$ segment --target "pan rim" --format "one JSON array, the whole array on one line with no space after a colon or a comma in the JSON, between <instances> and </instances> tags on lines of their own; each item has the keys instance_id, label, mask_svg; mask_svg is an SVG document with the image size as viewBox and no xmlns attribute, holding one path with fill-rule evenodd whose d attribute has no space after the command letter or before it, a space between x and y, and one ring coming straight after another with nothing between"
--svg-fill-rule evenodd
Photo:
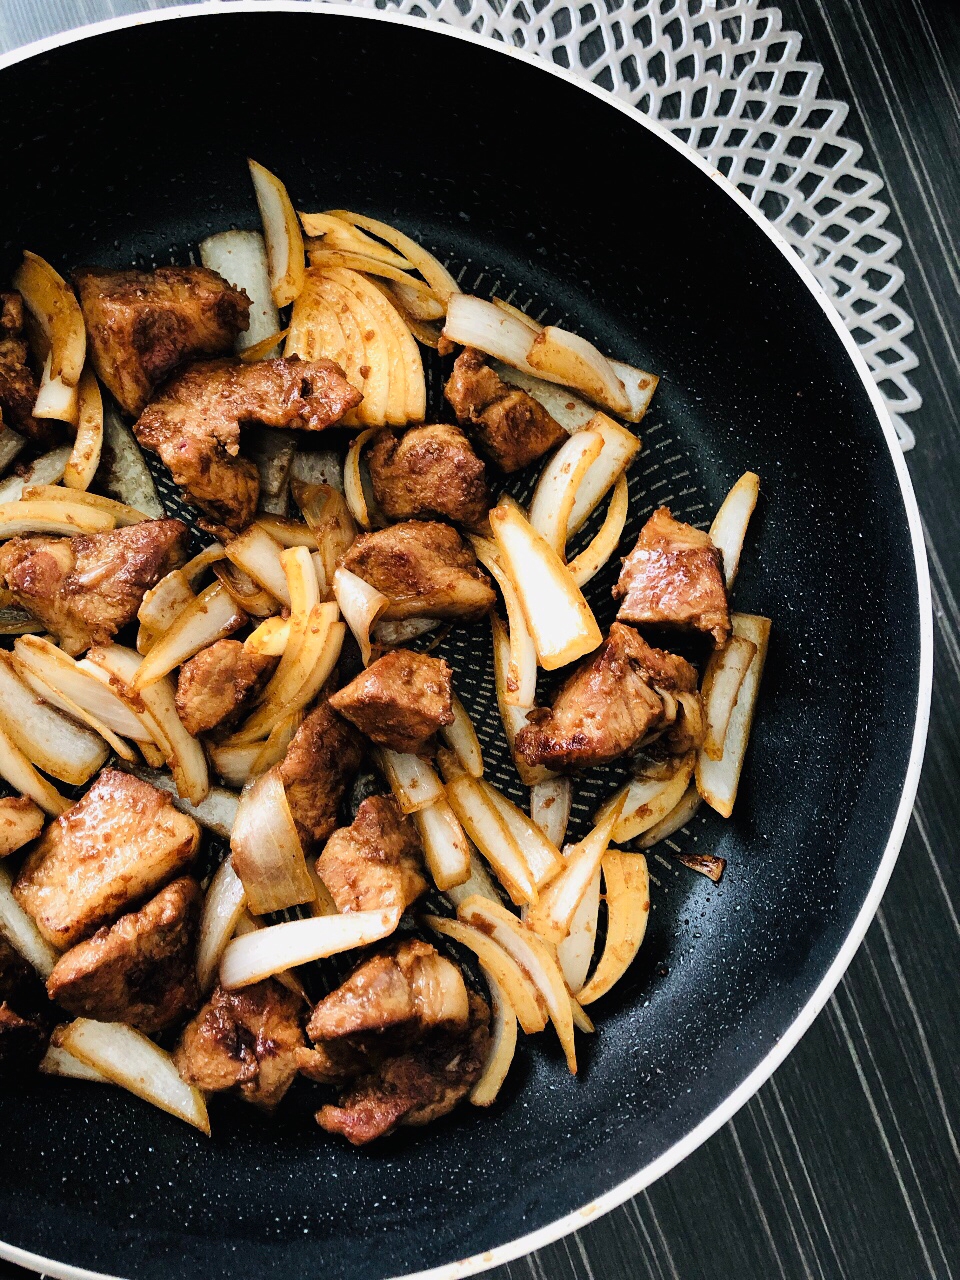
<instances>
[{"instance_id":1,"label":"pan rim","mask_svg":"<svg viewBox=\"0 0 960 1280\"><path fill-rule=\"evenodd\" d=\"M100 35L164 21L236 13L322 13L421 29L496 51L564 81L610 106L666 143L708 177L747 214L779 250L821 308L843 346L866 391L891 456L905 510L916 570L920 636L917 702L909 757L899 801L884 851L865 899L837 954L811 996L771 1050L732 1093L690 1131L655 1160L597 1198L546 1225L482 1253L398 1277L393 1280L460 1280L516 1259L560 1239L622 1204L672 1169L730 1120L783 1062L823 1008L851 962L877 910L897 860L908 827L924 756L932 692L933 626L930 580L920 513L910 476L888 411L865 360L822 286L780 233L723 174L694 149L660 124L591 82L532 53L455 27L406 15L323 0L204 0L102 20L46 37L0 55L0 71L56 49ZM0 1259L64 1280L123 1280L117 1277L55 1261L0 1241Z\"/></svg>"}]
</instances>

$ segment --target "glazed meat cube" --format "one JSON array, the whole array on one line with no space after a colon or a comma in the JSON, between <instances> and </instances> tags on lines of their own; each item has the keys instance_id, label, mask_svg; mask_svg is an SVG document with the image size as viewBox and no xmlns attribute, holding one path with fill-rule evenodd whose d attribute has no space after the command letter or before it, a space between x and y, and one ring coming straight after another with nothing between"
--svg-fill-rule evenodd
<instances>
[{"instance_id":1,"label":"glazed meat cube","mask_svg":"<svg viewBox=\"0 0 960 1280\"><path fill-rule=\"evenodd\" d=\"M174 478L217 530L240 531L254 518L259 493L259 474L254 462L239 455L240 425L247 423L319 431L338 421L363 398L347 381L339 366L330 360L301 361L291 356L246 364L239 360L224 360L195 364L167 384L142 413L133 430L142 446L159 454Z\"/></svg>"},{"instance_id":2,"label":"glazed meat cube","mask_svg":"<svg viewBox=\"0 0 960 1280\"><path fill-rule=\"evenodd\" d=\"M198 824L175 808L169 796L135 777L106 768L80 801L50 824L25 862L14 885L14 895L50 943L61 950L71 946L152 893L183 870L194 858L199 840Z\"/></svg>"},{"instance_id":3,"label":"glazed meat cube","mask_svg":"<svg viewBox=\"0 0 960 1280\"><path fill-rule=\"evenodd\" d=\"M237 335L248 328L250 303L248 296L205 267L161 267L152 272L83 268L73 275L85 321L89 351L97 374L129 416L141 413L155 388L179 366L200 356L213 356L230 353Z\"/></svg>"},{"instance_id":4,"label":"glazed meat cube","mask_svg":"<svg viewBox=\"0 0 960 1280\"><path fill-rule=\"evenodd\" d=\"M0 296L0 422L30 438L43 441L52 438L53 430L48 422L32 417L39 389L39 384L28 364L28 346L23 337L24 311L22 297L18 292L2 292Z\"/></svg>"},{"instance_id":5,"label":"glazed meat cube","mask_svg":"<svg viewBox=\"0 0 960 1280\"><path fill-rule=\"evenodd\" d=\"M436 522L410 521L358 537L342 558L341 564L387 596L390 602L382 617L390 621L415 617L473 619L482 616L492 607L495 597L488 578L477 566L476 558L453 528Z\"/></svg>"},{"instance_id":6,"label":"glazed meat cube","mask_svg":"<svg viewBox=\"0 0 960 1280\"><path fill-rule=\"evenodd\" d=\"M634 629L614 622L606 640L565 682L550 709L538 708L527 715L528 722L515 737L515 749L527 763L569 772L608 762L635 749L651 733L665 726L669 719L659 690L696 692L696 671L684 658L650 647Z\"/></svg>"},{"instance_id":7,"label":"glazed meat cube","mask_svg":"<svg viewBox=\"0 0 960 1280\"><path fill-rule=\"evenodd\" d=\"M46 983L49 997L72 1015L126 1023L152 1035L179 1021L197 1006L198 995L195 971L196 948L202 897L198 884L191 877L182 877L166 887L137 912L122 916L113 926L101 928L90 938L77 944L59 959Z\"/></svg>"},{"instance_id":8,"label":"glazed meat cube","mask_svg":"<svg viewBox=\"0 0 960 1280\"><path fill-rule=\"evenodd\" d=\"M46 819L42 810L31 800L24 796L0 798L0 857L4 857L21 848L39 835Z\"/></svg>"},{"instance_id":9,"label":"glazed meat cube","mask_svg":"<svg viewBox=\"0 0 960 1280\"><path fill-rule=\"evenodd\" d=\"M398 648L380 658L329 699L331 706L354 724L373 742L400 752L418 752L439 728L453 722L451 670L445 660Z\"/></svg>"},{"instance_id":10,"label":"glazed meat cube","mask_svg":"<svg viewBox=\"0 0 960 1280\"><path fill-rule=\"evenodd\" d=\"M567 434L542 405L526 392L504 382L488 364L486 354L471 348L465 348L455 362L452 374L446 385L445 393L461 425L471 428L482 450L505 472L514 472L532 463L567 438Z\"/></svg>"},{"instance_id":11,"label":"glazed meat cube","mask_svg":"<svg viewBox=\"0 0 960 1280\"><path fill-rule=\"evenodd\" d=\"M277 659L251 652L240 641L223 639L202 650L180 668L176 696L176 706L180 720L189 733L194 736L229 727L235 722L243 710L261 691L277 663Z\"/></svg>"},{"instance_id":12,"label":"glazed meat cube","mask_svg":"<svg viewBox=\"0 0 960 1280\"><path fill-rule=\"evenodd\" d=\"M207 1093L234 1090L245 1100L265 1109L273 1109L282 1099L298 1071L297 1052L305 1043L299 1020L300 998L279 983L269 979L229 993L218 987L194 1019L186 1026L173 1057L183 1080Z\"/></svg>"},{"instance_id":13,"label":"glazed meat cube","mask_svg":"<svg viewBox=\"0 0 960 1280\"><path fill-rule=\"evenodd\" d=\"M43 985L32 968L0 934L0 1083L34 1070L46 1050L52 1024L51 1012Z\"/></svg>"},{"instance_id":14,"label":"glazed meat cube","mask_svg":"<svg viewBox=\"0 0 960 1280\"><path fill-rule=\"evenodd\" d=\"M304 850L312 850L329 837L337 825L337 810L347 786L360 766L362 755L360 739L355 729L338 717L324 701L306 717L291 741L284 758L277 767Z\"/></svg>"},{"instance_id":15,"label":"glazed meat cube","mask_svg":"<svg viewBox=\"0 0 960 1280\"><path fill-rule=\"evenodd\" d=\"M186 527L179 519L147 520L108 532L67 538L32 537L11 539L0 548L0 580L14 595L18 603L43 622L56 635L65 651L76 656L95 644L107 644L121 628L135 619L145 592L185 559Z\"/></svg>"},{"instance_id":16,"label":"glazed meat cube","mask_svg":"<svg viewBox=\"0 0 960 1280\"><path fill-rule=\"evenodd\" d=\"M634 549L624 561L621 574L612 594L621 601L617 616L619 620L639 625L652 625L711 633L717 648L724 644L730 633L730 619L721 555L706 533L673 519L667 507L657 509L644 526Z\"/></svg>"},{"instance_id":17,"label":"glazed meat cube","mask_svg":"<svg viewBox=\"0 0 960 1280\"><path fill-rule=\"evenodd\" d=\"M398 916L426 890L420 841L414 823L402 813L393 797L370 796L361 803L352 825L333 832L316 864L316 870L340 912L375 910L394 910Z\"/></svg>"},{"instance_id":18,"label":"glazed meat cube","mask_svg":"<svg viewBox=\"0 0 960 1280\"><path fill-rule=\"evenodd\" d=\"M381 509L390 520L445 517L472 528L483 526L490 503L483 462L476 455L467 437L457 427L439 424L411 428L399 436L389 430L380 433L366 455L374 496Z\"/></svg>"}]
</instances>

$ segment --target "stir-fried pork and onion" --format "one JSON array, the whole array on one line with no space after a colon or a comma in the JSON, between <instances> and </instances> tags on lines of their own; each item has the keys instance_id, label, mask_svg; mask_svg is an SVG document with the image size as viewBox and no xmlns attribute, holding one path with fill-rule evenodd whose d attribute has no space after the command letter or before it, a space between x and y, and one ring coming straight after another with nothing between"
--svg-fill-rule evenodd
<instances>
[{"instance_id":1,"label":"stir-fried pork and onion","mask_svg":"<svg viewBox=\"0 0 960 1280\"><path fill-rule=\"evenodd\" d=\"M208 1099L223 1092L272 1111L291 1087L315 1091L318 1126L357 1144L446 1115L464 1098L489 1106L507 1075L518 1038L553 1026L575 1072L575 1030L593 1030L584 1009L618 982L641 945L650 903L644 849L688 823L702 801L729 817L744 758L771 624L731 610L729 598L759 483L749 472L732 489L708 532L655 508L631 548L622 541L633 496L627 478L656 378L506 304L465 295L442 263L393 227L347 211L297 215L275 176L251 163L264 231L216 234L199 247L203 266L59 271L31 252L0 301L0 529L0 773L10 793L0 800L0 1081L40 1072L119 1085L209 1133ZM458 695L484 678L429 652L450 627L492 632L498 726L530 799L527 813L486 776L481 742ZM630 767L579 842L564 839L578 773L619 760ZM582 588L620 552L614 622L602 632ZM166 518L137 445L166 467L194 521ZM424 356L444 364L446 409L428 415ZM525 507L503 489L512 472L537 481ZM723 864L703 857L696 866L717 879Z\"/></svg>"}]
</instances>

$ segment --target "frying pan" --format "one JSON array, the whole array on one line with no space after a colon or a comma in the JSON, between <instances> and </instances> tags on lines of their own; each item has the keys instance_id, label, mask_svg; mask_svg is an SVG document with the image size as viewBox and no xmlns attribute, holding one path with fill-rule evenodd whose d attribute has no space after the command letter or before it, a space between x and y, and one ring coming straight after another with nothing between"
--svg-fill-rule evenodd
<instances>
[{"instance_id":1,"label":"frying pan","mask_svg":"<svg viewBox=\"0 0 960 1280\"><path fill-rule=\"evenodd\" d=\"M878 904L901 842L920 767L930 689L931 641L927 577L915 501L892 431L865 365L814 280L741 195L666 132L560 70L465 35L378 13L265 2L203 5L105 24L13 55L0 74L0 169L4 183L0 277L7 280L26 245L60 265L183 262L212 230L258 225L244 160L251 154L283 176L300 208L354 207L401 225L454 265L467 288L511 297L530 311L573 326L611 353L662 375L630 486L634 516L625 547L653 506L667 500L681 517L704 523L743 470L759 471L764 490L735 597L740 608L773 616L773 639L748 763L734 819L701 818L680 838L728 859L726 877L716 886L667 857L655 857L652 926L632 971L601 1005L575 1081L545 1037L524 1043L503 1095L488 1112L465 1106L441 1122L357 1151L322 1134L312 1120L317 1097L304 1081L272 1121L228 1101L215 1106L210 1140L119 1091L42 1079L0 1098L0 1255L57 1276L170 1277L284 1276L374 1280L420 1272L452 1279L504 1261L570 1231L649 1184L730 1117L796 1043L839 979ZM517 796L516 780L492 743L488 639L483 627L455 633L447 651L488 746L490 773ZM600 772L581 783L580 823L613 780ZM603 625L610 621L609 575L590 593Z\"/></svg>"}]
</instances>

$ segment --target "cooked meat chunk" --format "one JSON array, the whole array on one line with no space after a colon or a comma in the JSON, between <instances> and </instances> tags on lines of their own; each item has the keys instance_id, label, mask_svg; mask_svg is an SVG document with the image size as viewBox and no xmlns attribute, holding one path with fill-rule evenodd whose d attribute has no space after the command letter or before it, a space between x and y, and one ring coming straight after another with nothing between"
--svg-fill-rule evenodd
<instances>
[{"instance_id":1,"label":"cooked meat chunk","mask_svg":"<svg viewBox=\"0 0 960 1280\"><path fill-rule=\"evenodd\" d=\"M370 796L361 803L352 825L333 832L316 864L317 871L340 913L371 910L395 910L398 916L427 889L420 842L415 825L410 818L403 815L393 797Z\"/></svg>"},{"instance_id":2,"label":"cooked meat chunk","mask_svg":"<svg viewBox=\"0 0 960 1280\"><path fill-rule=\"evenodd\" d=\"M323 702L306 717L291 741L284 758L277 767L301 841L308 852L330 837L337 824L337 810L347 786L360 766L362 756L361 741L355 729L339 717Z\"/></svg>"},{"instance_id":3,"label":"cooked meat chunk","mask_svg":"<svg viewBox=\"0 0 960 1280\"><path fill-rule=\"evenodd\" d=\"M347 381L338 365L328 360L303 361L293 357L246 363L236 359L197 363L169 382L142 413L133 430L142 446L158 453L179 485L216 526L241 531L253 518L259 493L259 476L255 463L239 455L240 425L246 423L319 431L337 422L363 398Z\"/></svg>"},{"instance_id":4,"label":"cooked meat chunk","mask_svg":"<svg viewBox=\"0 0 960 1280\"><path fill-rule=\"evenodd\" d=\"M487 356L473 348L465 348L455 362L452 374L446 385L445 392L460 424L471 428L482 450L505 472L514 472L530 464L567 438L567 434L540 403L525 391L505 383L487 363Z\"/></svg>"},{"instance_id":5,"label":"cooked meat chunk","mask_svg":"<svg viewBox=\"0 0 960 1280\"><path fill-rule=\"evenodd\" d=\"M730 633L730 619L721 555L706 533L673 519L667 507L657 509L644 526L634 549L624 561L620 576L613 593L621 602L617 617L624 622L699 631L712 634L717 648L724 644Z\"/></svg>"},{"instance_id":6,"label":"cooked meat chunk","mask_svg":"<svg viewBox=\"0 0 960 1280\"><path fill-rule=\"evenodd\" d=\"M179 1021L198 1004L195 970L195 956L202 895L196 880L184 876L166 887L137 912L122 916L113 926L101 928L90 938L77 944L60 958L47 981L48 995L70 1014L106 1021L124 1022L152 1035Z\"/></svg>"},{"instance_id":7,"label":"cooked meat chunk","mask_svg":"<svg viewBox=\"0 0 960 1280\"><path fill-rule=\"evenodd\" d=\"M78 270L73 275L85 321L91 358L97 374L126 412L134 417L142 411L155 388L179 366L198 357L230 353L237 335L248 328L250 301L245 293L228 284L219 274L203 267L162 267L151 272L90 268Z\"/></svg>"},{"instance_id":8,"label":"cooked meat chunk","mask_svg":"<svg viewBox=\"0 0 960 1280\"><path fill-rule=\"evenodd\" d=\"M400 752L418 752L439 728L453 722L451 669L445 661L412 651L398 649L385 654L342 689L330 697L330 705L354 724L375 743Z\"/></svg>"},{"instance_id":9,"label":"cooked meat chunk","mask_svg":"<svg viewBox=\"0 0 960 1280\"><path fill-rule=\"evenodd\" d=\"M49 440L53 432L48 422L33 418L33 411L40 385L28 365L28 346L23 337L24 312L22 296L16 292L2 292L0 296L0 422L28 437L38 440Z\"/></svg>"},{"instance_id":10,"label":"cooked meat chunk","mask_svg":"<svg viewBox=\"0 0 960 1280\"><path fill-rule=\"evenodd\" d=\"M34 1069L46 1050L52 1024L49 1005L43 985L31 967L0 934L0 1082L16 1077Z\"/></svg>"},{"instance_id":11,"label":"cooked meat chunk","mask_svg":"<svg viewBox=\"0 0 960 1280\"><path fill-rule=\"evenodd\" d=\"M25 862L14 885L14 896L33 918L44 937L60 950L71 946L152 893L183 870L194 858L199 840L198 824L175 808L169 795L126 773L106 768L80 801L50 824Z\"/></svg>"},{"instance_id":12,"label":"cooked meat chunk","mask_svg":"<svg viewBox=\"0 0 960 1280\"><path fill-rule=\"evenodd\" d=\"M42 810L26 796L0 798L0 857L4 857L21 848L39 835L46 819Z\"/></svg>"},{"instance_id":13,"label":"cooked meat chunk","mask_svg":"<svg viewBox=\"0 0 960 1280\"><path fill-rule=\"evenodd\" d=\"M251 652L240 641L223 639L202 650L180 668L176 697L176 705L180 720L191 735L195 736L231 726L244 708L262 689L276 665L276 659Z\"/></svg>"},{"instance_id":14,"label":"cooked meat chunk","mask_svg":"<svg viewBox=\"0 0 960 1280\"><path fill-rule=\"evenodd\" d=\"M11 539L0 548L0 582L12 591L18 603L43 622L56 635L65 651L76 656L95 644L108 643L121 628L134 620L146 591L185 559L186 526L177 519L147 520L108 532L67 538L28 537Z\"/></svg>"},{"instance_id":15,"label":"cooked meat chunk","mask_svg":"<svg viewBox=\"0 0 960 1280\"><path fill-rule=\"evenodd\" d=\"M539 708L528 714L528 722L515 737L515 750L531 765L544 764L553 769L572 771L608 762L636 748L650 734L669 722L659 690L696 692L696 671L684 658L650 647L634 629L614 622L606 640L564 683L551 709Z\"/></svg>"},{"instance_id":16,"label":"cooked meat chunk","mask_svg":"<svg viewBox=\"0 0 960 1280\"><path fill-rule=\"evenodd\" d=\"M474 556L454 529L436 522L410 521L358 537L341 560L342 565L365 580L389 598L390 602L382 617L388 621L415 617L472 619L484 615L492 606L496 598L487 578L478 567Z\"/></svg>"},{"instance_id":17,"label":"cooked meat chunk","mask_svg":"<svg viewBox=\"0 0 960 1280\"><path fill-rule=\"evenodd\" d=\"M490 504L483 463L476 455L467 437L457 427L438 424L411 428L399 436L390 431L381 432L366 455L375 499L385 514L392 521L420 518L445 517L474 529L484 523Z\"/></svg>"},{"instance_id":18,"label":"cooked meat chunk","mask_svg":"<svg viewBox=\"0 0 960 1280\"><path fill-rule=\"evenodd\" d=\"M297 1052L305 1043L299 1020L299 998L285 987L269 979L229 993L218 988L184 1031L173 1057L183 1080L207 1093L234 1089L244 1099L268 1110L278 1105L298 1072Z\"/></svg>"}]
</instances>

